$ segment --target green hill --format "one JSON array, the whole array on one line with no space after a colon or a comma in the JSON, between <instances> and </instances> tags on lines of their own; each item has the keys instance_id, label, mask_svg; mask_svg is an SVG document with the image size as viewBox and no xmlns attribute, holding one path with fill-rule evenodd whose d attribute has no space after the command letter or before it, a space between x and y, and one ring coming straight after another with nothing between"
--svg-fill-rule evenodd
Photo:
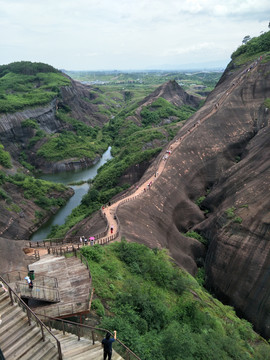
<instances>
[{"instance_id":1,"label":"green hill","mask_svg":"<svg viewBox=\"0 0 270 360\"><path fill-rule=\"evenodd\" d=\"M57 70L48 65L40 63L23 62L17 62L6 65L0 66L0 113L11 113L29 107L39 106L49 103L52 99L58 95L61 86L70 85L70 80Z\"/></svg>"}]
</instances>

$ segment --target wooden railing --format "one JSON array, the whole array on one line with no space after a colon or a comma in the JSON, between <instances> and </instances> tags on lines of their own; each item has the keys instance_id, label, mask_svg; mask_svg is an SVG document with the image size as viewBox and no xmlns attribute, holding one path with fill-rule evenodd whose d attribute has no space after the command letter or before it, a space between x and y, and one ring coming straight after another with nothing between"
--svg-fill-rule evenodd
<instances>
[{"instance_id":1,"label":"wooden railing","mask_svg":"<svg viewBox=\"0 0 270 360\"><path fill-rule=\"evenodd\" d=\"M25 298L39 300L54 303L60 302L60 296L59 292L57 288L53 288L46 286L41 286L37 284L34 282L33 288L29 288L29 285L26 283L21 281L17 281L19 282L16 282L16 292L21 295L20 296L20 297Z\"/></svg>"},{"instance_id":2,"label":"wooden railing","mask_svg":"<svg viewBox=\"0 0 270 360\"><path fill-rule=\"evenodd\" d=\"M58 351L58 358L59 360L63 360L61 348L61 345L59 341L54 335L51 331L36 315L20 298L17 294L9 285L1 275L0 277L0 281L6 288L9 294L11 305L15 305L14 304L15 301L23 310L27 314L29 326L30 325L32 320L36 322L37 326L39 326L41 331L42 336L42 340L45 341L45 336L44 332L47 332L49 336L51 336L56 342L57 347Z\"/></svg>"},{"instance_id":3,"label":"wooden railing","mask_svg":"<svg viewBox=\"0 0 270 360\"><path fill-rule=\"evenodd\" d=\"M28 272L26 271L13 271L7 272L1 275L8 283L13 283L19 281L23 281L28 274ZM54 288L58 288L58 282L56 277L46 276L39 275L35 274L35 280L34 280L36 285L48 286L48 285Z\"/></svg>"},{"instance_id":4,"label":"wooden railing","mask_svg":"<svg viewBox=\"0 0 270 360\"><path fill-rule=\"evenodd\" d=\"M93 346L97 340L101 342L107 332L114 336L109 330L88 325L86 325L66 320L62 319L54 318L46 316L40 314L36 314L43 316L46 320L50 329L54 328L60 330L65 336L65 332L69 332L75 334L79 341L81 337L89 337L92 341ZM139 356L138 356L122 342L118 339L116 339L116 343L118 344L117 351L121 356L125 356L125 360L135 360L133 359L141 360Z\"/></svg>"}]
</instances>

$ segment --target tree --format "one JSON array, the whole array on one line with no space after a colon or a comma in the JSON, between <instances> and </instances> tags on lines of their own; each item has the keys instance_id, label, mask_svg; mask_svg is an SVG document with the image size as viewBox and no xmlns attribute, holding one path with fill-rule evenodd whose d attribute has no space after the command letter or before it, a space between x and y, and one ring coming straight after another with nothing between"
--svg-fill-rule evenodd
<instances>
[{"instance_id":1,"label":"tree","mask_svg":"<svg viewBox=\"0 0 270 360\"><path fill-rule=\"evenodd\" d=\"M242 41L242 44L246 44L247 42L251 40L251 37L248 35L244 37Z\"/></svg>"}]
</instances>

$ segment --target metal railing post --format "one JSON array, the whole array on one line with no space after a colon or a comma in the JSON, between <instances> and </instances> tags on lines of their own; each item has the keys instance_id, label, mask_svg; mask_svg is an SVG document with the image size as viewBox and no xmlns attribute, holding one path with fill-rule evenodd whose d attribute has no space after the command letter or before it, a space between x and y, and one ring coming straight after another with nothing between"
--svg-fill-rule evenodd
<instances>
[{"instance_id":1,"label":"metal railing post","mask_svg":"<svg viewBox=\"0 0 270 360\"><path fill-rule=\"evenodd\" d=\"M27 309L27 314L29 326L31 325L31 321L29 309Z\"/></svg>"},{"instance_id":2,"label":"metal railing post","mask_svg":"<svg viewBox=\"0 0 270 360\"><path fill-rule=\"evenodd\" d=\"M62 355L60 342L58 340L57 344L58 352L59 360L63 360Z\"/></svg>"},{"instance_id":3,"label":"metal railing post","mask_svg":"<svg viewBox=\"0 0 270 360\"><path fill-rule=\"evenodd\" d=\"M11 290L12 289L8 288L9 294L9 296L11 300L11 305L14 305L14 303Z\"/></svg>"}]
</instances>

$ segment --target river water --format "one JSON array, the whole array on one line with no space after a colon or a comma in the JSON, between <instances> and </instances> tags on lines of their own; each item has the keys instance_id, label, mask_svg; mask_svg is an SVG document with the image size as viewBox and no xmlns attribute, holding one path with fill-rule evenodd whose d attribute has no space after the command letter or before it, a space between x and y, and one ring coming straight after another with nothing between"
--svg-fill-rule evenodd
<instances>
[{"instance_id":1,"label":"river water","mask_svg":"<svg viewBox=\"0 0 270 360\"><path fill-rule=\"evenodd\" d=\"M68 215L71 214L72 210L79 205L83 196L87 193L89 189L89 183L85 183L81 185L75 185L69 186L74 190L74 194L60 210L53 216L32 235L31 238L32 241L37 241L41 240L46 239L48 235L51 231L53 225L61 225L65 223L65 220ZM98 168L102 166L107 161L112 158L111 153L111 147L109 147L98 162L98 163L91 167L86 169L75 171L64 172L52 174L42 174L39 178L53 182L58 183L62 183L66 185L70 183L82 181L87 181L94 178L96 176Z\"/></svg>"}]
</instances>

